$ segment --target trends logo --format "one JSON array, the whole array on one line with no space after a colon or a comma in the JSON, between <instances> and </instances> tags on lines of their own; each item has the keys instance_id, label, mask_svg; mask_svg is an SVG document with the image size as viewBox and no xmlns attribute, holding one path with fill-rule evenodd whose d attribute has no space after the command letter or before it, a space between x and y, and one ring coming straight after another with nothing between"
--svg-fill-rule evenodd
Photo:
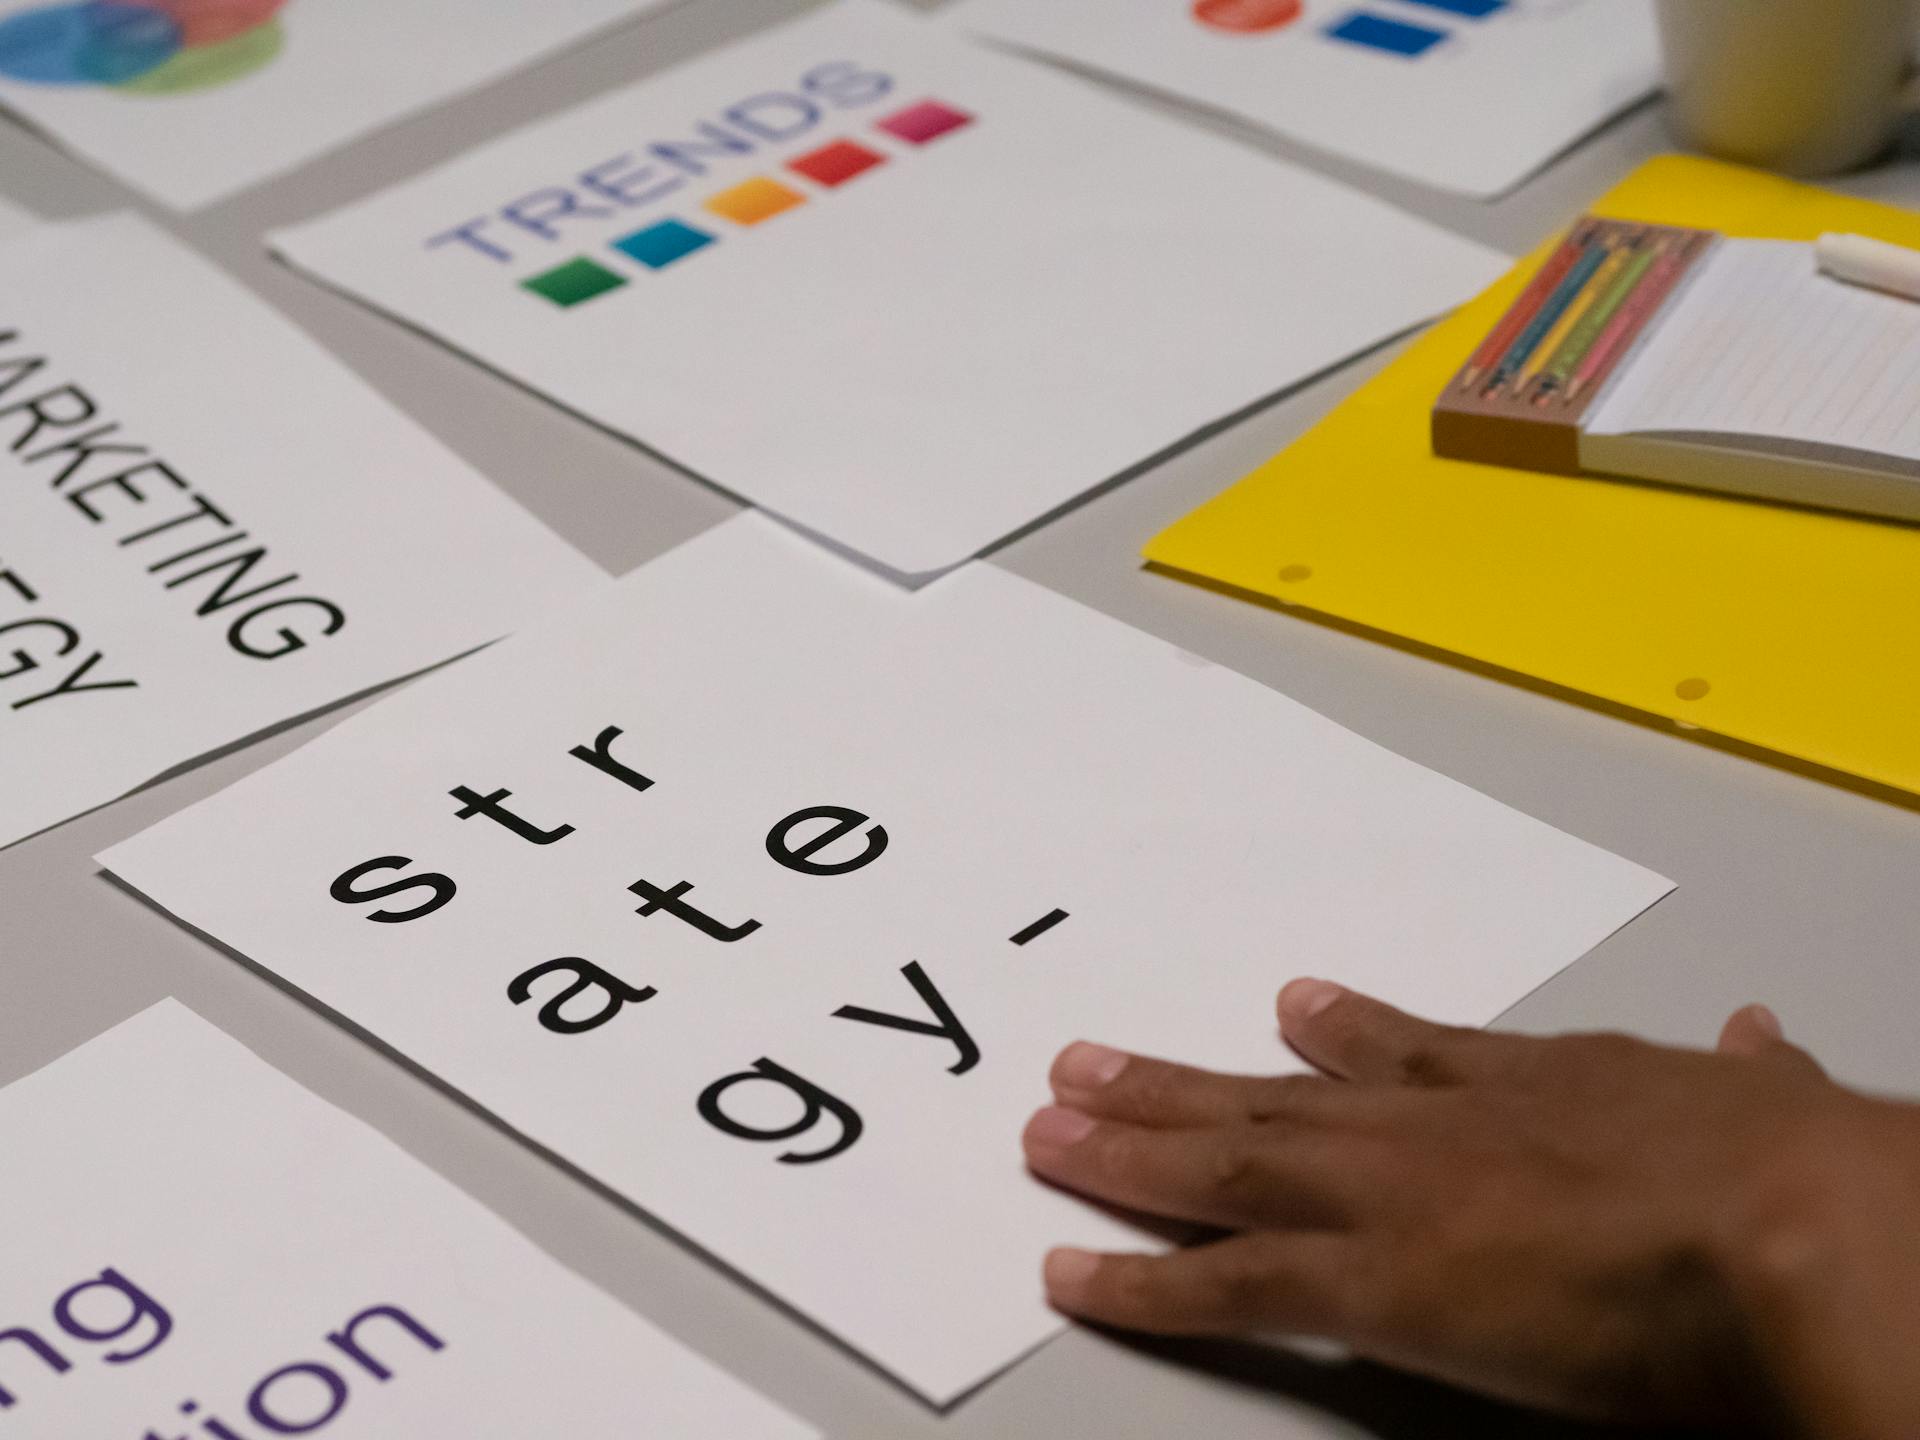
<instances>
[{"instance_id":1,"label":"trends logo","mask_svg":"<svg viewBox=\"0 0 1920 1440\"><path fill-rule=\"evenodd\" d=\"M281 53L285 36L278 14L288 0L81 0L71 3L38 6L0 20L0 78L47 86L99 86L130 94L162 97L225 85L265 67Z\"/></svg>"},{"instance_id":2,"label":"trends logo","mask_svg":"<svg viewBox=\"0 0 1920 1440\"><path fill-rule=\"evenodd\" d=\"M760 174L704 199L701 210L736 227L752 227L810 202L809 194L784 180ZM612 248L649 270L659 271L718 242L720 227L705 228L669 217L612 242ZM787 161L786 170L828 191L889 162L886 154L851 139L842 138ZM522 288L567 308L627 284L625 277L584 255L522 282ZM922 146L975 122L971 114L935 100L925 100L877 122L877 130L909 146ZM701 223L713 227L712 218Z\"/></svg>"},{"instance_id":3,"label":"trends logo","mask_svg":"<svg viewBox=\"0 0 1920 1440\"><path fill-rule=\"evenodd\" d=\"M809 194L780 179L761 174L708 197L700 209L737 227L752 227L809 202ZM649 270L659 271L719 241L718 227L705 229L678 218L667 218L612 242L612 248ZM567 308L627 284L624 276L584 256L522 282L522 288ZM887 162L887 155L844 137L787 162L787 170L825 189L835 188ZM876 129L909 145L922 146L975 122L971 114L929 99L880 121Z\"/></svg>"},{"instance_id":4,"label":"trends logo","mask_svg":"<svg viewBox=\"0 0 1920 1440\"><path fill-rule=\"evenodd\" d=\"M809 69L794 86L763 90L651 144L641 145L566 175L464 223L424 238L425 248L514 268L520 289L566 310L628 285L632 278L665 270L787 213L809 206L848 184L976 123L974 114L928 97L901 108L895 78L852 62L832 62ZM565 257L581 228L594 235L595 250ZM672 213L660 213L670 196Z\"/></svg>"}]
</instances>

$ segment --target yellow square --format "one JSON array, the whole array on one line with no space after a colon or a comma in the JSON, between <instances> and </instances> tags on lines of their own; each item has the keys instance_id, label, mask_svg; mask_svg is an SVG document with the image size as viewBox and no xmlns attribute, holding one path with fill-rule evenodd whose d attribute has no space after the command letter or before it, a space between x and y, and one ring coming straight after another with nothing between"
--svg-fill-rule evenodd
<instances>
[{"instance_id":1,"label":"yellow square","mask_svg":"<svg viewBox=\"0 0 1920 1440\"><path fill-rule=\"evenodd\" d=\"M705 203L705 208L716 215L744 226L755 225L806 202L804 195L775 180L764 177L757 177L711 197Z\"/></svg>"}]
</instances>

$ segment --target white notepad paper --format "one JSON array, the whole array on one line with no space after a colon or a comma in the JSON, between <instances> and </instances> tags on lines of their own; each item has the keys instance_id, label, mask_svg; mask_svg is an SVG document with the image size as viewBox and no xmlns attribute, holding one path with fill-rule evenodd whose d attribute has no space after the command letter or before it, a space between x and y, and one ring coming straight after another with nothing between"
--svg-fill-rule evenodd
<instances>
[{"instance_id":1,"label":"white notepad paper","mask_svg":"<svg viewBox=\"0 0 1920 1440\"><path fill-rule=\"evenodd\" d=\"M1839 281L1818 271L1812 246L1795 242L1725 238L1716 244L1600 398L1579 439L1582 463L1590 470L1920 521L1920 303Z\"/></svg>"}]
</instances>

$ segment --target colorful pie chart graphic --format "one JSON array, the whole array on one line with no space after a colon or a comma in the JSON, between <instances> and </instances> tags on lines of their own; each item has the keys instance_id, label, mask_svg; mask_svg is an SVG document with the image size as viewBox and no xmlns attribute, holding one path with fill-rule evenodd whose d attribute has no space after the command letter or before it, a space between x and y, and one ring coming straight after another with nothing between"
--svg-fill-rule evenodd
<instances>
[{"instance_id":1,"label":"colorful pie chart graphic","mask_svg":"<svg viewBox=\"0 0 1920 1440\"><path fill-rule=\"evenodd\" d=\"M1194 16L1202 23L1218 30L1239 34L1259 34L1281 29L1299 20L1303 12L1303 0L1195 0Z\"/></svg>"},{"instance_id":2,"label":"colorful pie chart graphic","mask_svg":"<svg viewBox=\"0 0 1920 1440\"><path fill-rule=\"evenodd\" d=\"M266 66L282 51L285 37L279 14L289 0L82 0L38 6L0 19L0 79L45 86L104 87L132 94L159 96L187 93L228 84Z\"/></svg>"}]
</instances>

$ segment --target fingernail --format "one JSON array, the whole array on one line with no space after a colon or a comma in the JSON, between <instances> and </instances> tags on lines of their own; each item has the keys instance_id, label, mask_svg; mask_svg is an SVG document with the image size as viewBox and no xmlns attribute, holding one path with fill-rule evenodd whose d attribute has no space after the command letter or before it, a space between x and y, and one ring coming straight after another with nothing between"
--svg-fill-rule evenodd
<instances>
[{"instance_id":1,"label":"fingernail","mask_svg":"<svg viewBox=\"0 0 1920 1440\"><path fill-rule=\"evenodd\" d=\"M1030 1145L1048 1149L1066 1149L1085 1139L1095 1126L1094 1119L1078 1111L1056 1106L1040 1109L1031 1119L1026 1129L1026 1139Z\"/></svg>"},{"instance_id":2,"label":"fingernail","mask_svg":"<svg viewBox=\"0 0 1920 1440\"><path fill-rule=\"evenodd\" d=\"M1753 1024L1770 1038L1776 1040L1784 1040L1784 1029L1777 1015L1768 1006L1755 1004L1748 1009L1748 1017Z\"/></svg>"},{"instance_id":3,"label":"fingernail","mask_svg":"<svg viewBox=\"0 0 1920 1440\"><path fill-rule=\"evenodd\" d=\"M1300 979L1292 982L1283 989L1280 998L1280 1008L1284 1017L1295 1022L1310 1021L1346 994L1344 988L1332 982L1318 979Z\"/></svg>"},{"instance_id":4,"label":"fingernail","mask_svg":"<svg viewBox=\"0 0 1920 1440\"><path fill-rule=\"evenodd\" d=\"M1130 1057L1124 1052L1084 1041L1074 1043L1062 1052L1055 1063L1054 1076L1056 1088L1077 1091L1092 1091L1112 1083L1126 1067Z\"/></svg>"},{"instance_id":5,"label":"fingernail","mask_svg":"<svg viewBox=\"0 0 1920 1440\"><path fill-rule=\"evenodd\" d=\"M1092 1277L1100 1265L1100 1257L1092 1252L1069 1248L1058 1248L1046 1255L1044 1266L1044 1284L1050 1299L1066 1307L1076 1304L1084 1294Z\"/></svg>"}]
</instances>

